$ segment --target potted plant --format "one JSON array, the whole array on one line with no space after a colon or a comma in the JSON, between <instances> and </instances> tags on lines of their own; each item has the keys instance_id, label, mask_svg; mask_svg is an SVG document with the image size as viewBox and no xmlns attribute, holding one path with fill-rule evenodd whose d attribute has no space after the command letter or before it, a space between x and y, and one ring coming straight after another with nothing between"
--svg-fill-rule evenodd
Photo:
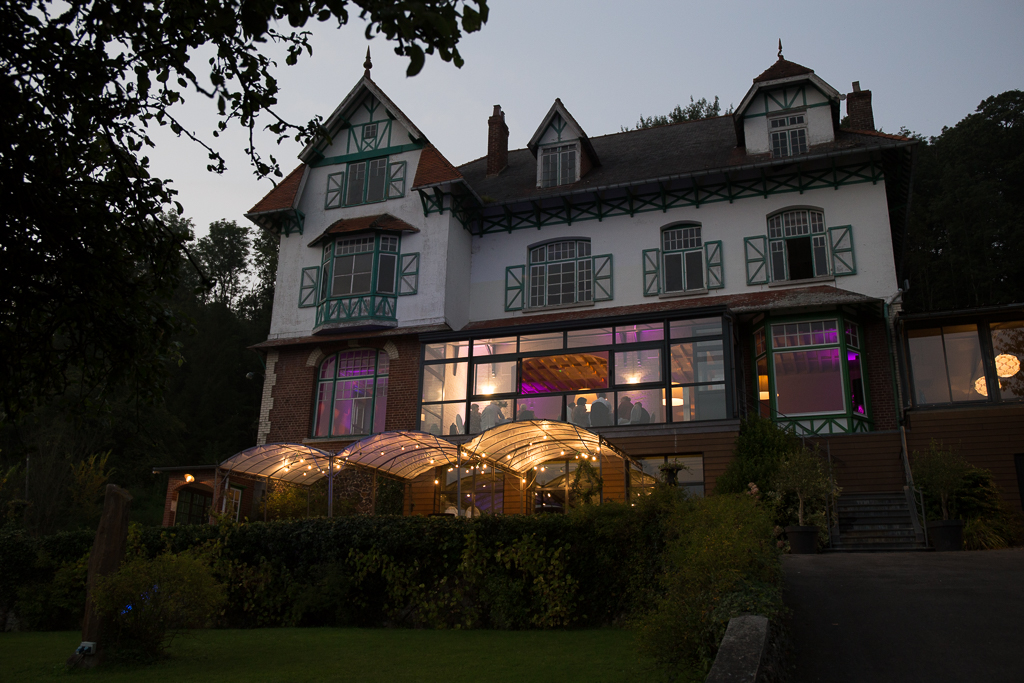
<instances>
[{"instance_id":1,"label":"potted plant","mask_svg":"<svg viewBox=\"0 0 1024 683\"><path fill-rule=\"evenodd\" d=\"M824 499L829 493L829 482L820 459L816 453L806 448L800 448L789 453L781 462L776 477L776 487L780 493L794 493L798 499L797 525L784 527L793 554L813 554L817 552L819 531L817 526L804 524L807 517L806 506L813 501Z\"/></svg>"},{"instance_id":2,"label":"potted plant","mask_svg":"<svg viewBox=\"0 0 1024 683\"><path fill-rule=\"evenodd\" d=\"M931 544L937 551L957 551L963 549L963 521L959 519L950 519L950 511L953 493L962 486L971 467L953 448L945 448L942 443L932 440L928 451L923 454L914 451L912 461L912 470L914 481L925 493L938 498L942 519L927 522L928 533Z\"/></svg>"}]
</instances>

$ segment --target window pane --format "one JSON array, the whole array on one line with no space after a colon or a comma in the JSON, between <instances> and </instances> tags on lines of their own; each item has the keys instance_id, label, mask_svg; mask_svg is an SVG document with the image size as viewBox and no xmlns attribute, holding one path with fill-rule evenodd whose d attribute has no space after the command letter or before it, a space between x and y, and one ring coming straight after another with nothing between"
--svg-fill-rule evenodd
<instances>
[{"instance_id":1,"label":"window pane","mask_svg":"<svg viewBox=\"0 0 1024 683\"><path fill-rule=\"evenodd\" d=\"M579 302L587 302L591 301L593 297L592 276L592 260L588 258L577 260L577 295L576 300Z\"/></svg>"},{"instance_id":2,"label":"window pane","mask_svg":"<svg viewBox=\"0 0 1024 683\"><path fill-rule=\"evenodd\" d=\"M373 430L376 434L385 431L388 377L378 377L376 384Z\"/></svg>"},{"instance_id":3,"label":"window pane","mask_svg":"<svg viewBox=\"0 0 1024 683\"><path fill-rule=\"evenodd\" d=\"M665 422L665 389L647 389L645 390L623 391L615 393L616 405L616 425L659 423Z\"/></svg>"},{"instance_id":4,"label":"window pane","mask_svg":"<svg viewBox=\"0 0 1024 683\"><path fill-rule=\"evenodd\" d=\"M770 243L770 257L773 281L786 281L784 243L781 239Z\"/></svg>"},{"instance_id":5,"label":"window pane","mask_svg":"<svg viewBox=\"0 0 1024 683\"><path fill-rule=\"evenodd\" d=\"M615 343L619 344L639 342L656 341L664 339L664 323L654 323L615 327Z\"/></svg>"},{"instance_id":6,"label":"window pane","mask_svg":"<svg viewBox=\"0 0 1024 683\"><path fill-rule=\"evenodd\" d=\"M830 344L838 344L838 329L836 320L778 324L771 326L773 347L778 348Z\"/></svg>"},{"instance_id":7,"label":"window pane","mask_svg":"<svg viewBox=\"0 0 1024 683\"><path fill-rule=\"evenodd\" d=\"M533 394L601 389L608 387L608 352L594 352L527 358L522 359L521 394Z\"/></svg>"},{"instance_id":8,"label":"window pane","mask_svg":"<svg viewBox=\"0 0 1024 683\"><path fill-rule=\"evenodd\" d=\"M827 250L824 236L820 235L812 237L813 249L814 271L816 276L828 276Z\"/></svg>"},{"instance_id":9,"label":"window pane","mask_svg":"<svg viewBox=\"0 0 1024 683\"><path fill-rule=\"evenodd\" d=\"M664 286L666 292L677 292L683 290L683 265L681 253L671 253L664 256Z\"/></svg>"},{"instance_id":10,"label":"window pane","mask_svg":"<svg viewBox=\"0 0 1024 683\"><path fill-rule=\"evenodd\" d=\"M486 395L510 393L515 391L515 381L516 361L511 361L497 363L489 362L476 364L473 395Z\"/></svg>"},{"instance_id":11,"label":"window pane","mask_svg":"<svg viewBox=\"0 0 1024 683\"><path fill-rule=\"evenodd\" d=\"M473 353L475 357L495 355L511 353L516 353L516 348L517 338L513 336L511 337L484 339L477 340L473 342Z\"/></svg>"},{"instance_id":12,"label":"window pane","mask_svg":"<svg viewBox=\"0 0 1024 683\"><path fill-rule=\"evenodd\" d=\"M389 253L384 253L379 256L379 261L376 292L379 294L393 294L395 291L397 260L397 255Z\"/></svg>"},{"instance_id":13,"label":"window pane","mask_svg":"<svg viewBox=\"0 0 1024 683\"><path fill-rule=\"evenodd\" d=\"M465 358L468 356L469 344L469 340L459 340L459 341L431 344L426 345L425 352L425 360L439 360L446 359Z\"/></svg>"},{"instance_id":14,"label":"window pane","mask_svg":"<svg viewBox=\"0 0 1024 683\"><path fill-rule=\"evenodd\" d=\"M366 165L364 161L360 163L349 164L348 171L348 189L346 197L346 204L350 205L359 204L363 202L363 190L365 178Z\"/></svg>"},{"instance_id":15,"label":"window pane","mask_svg":"<svg viewBox=\"0 0 1024 683\"><path fill-rule=\"evenodd\" d=\"M323 382L319 384L317 394L317 403L314 430L314 436L319 437L324 437L329 435L330 425L330 410L333 397L333 382Z\"/></svg>"},{"instance_id":16,"label":"window pane","mask_svg":"<svg viewBox=\"0 0 1024 683\"><path fill-rule=\"evenodd\" d=\"M699 290L704 288L703 256L701 251L690 251L685 253L686 285L686 290Z\"/></svg>"},{"instance_id":17,"label":"window pane","mask_svg":"<svg viewBox=\"0 0 1024 683\"><path fill-rule=\"evenodd\" d=\"M379 351L377 357L377 375L387 375L389 372L390 358L385 351Z\"/></svg>"},{"instance_id":18,"label":"window pane","mask_svg":"<svg viewBox=\"0 0 1024 683\"><path fill-rule=\"evenodd\" d=\"M561 421L564 402L562 396L553 396L549 397L533 397L516 400L516 420L521 421L539 419L545 419Z\"/></svg>"},{"instance_id":19,"label":"window pane","mask_svg":"<svg viewBox=\"0 0 1024 683\"><path fill-rule=\"evenodd\" d=\"M759 328L754 332L755 354L759 356L765 352L766 348L766 341L764 328Z\"/></svg>"},{"instance_id":20,"label":"window pane","mask_svg":"<svg viewBox=\"0 0 1024 683\"><path fill-rule=\"evenodd\" d=\"M546 350L563 348L563 336L561 332L545 333L531 335L525 335L520 337L519 348L520 352L525 352Z\"/></svg>"},{"instance_id":21,"label":"window pane","mask_svg":"<svg viewBox=\"0 0 1024 683\"><path fill-rule=\"evenodd\" d=\"M672 345L670 361L672 383L683 384L725 381L723 343L721 339Z\"/></svg>"},{"instance_id":22,"label":"window pane","mask_svg":"<svg viewBox=\"0 0 1024 683\"><path fill-rule=\"evenodd\" d=\"M469 370L467 362L457 362L428 365L424 365L422 401L427 402L458 400L462 400L466 398L468 374Z\"/></svg>"},{"instance_id":23,"label":"window pane","mask_svg":"<svg viewBox=\"0 0 1024 683\"><path fill-rule=\"evenodd\" d=\"M386 159L377 159L369 162L369 179L367 189L367 202L379 201L384 198L384 192L386 185Z\"/></svg>"},{"instance_id":24,"label":"window pane","mask_svg":"<svg viewBox=\"0 0 1024 683\"><path fill-rule=\"evenodd\" d=\"M712 318L704 318L674 321L670 322L670 335L671 339L682 339L696 337L722 335L722 321L720 317L714 317Z\"/></svg>"},{"instance_id":25,"label":"window pane","mask_svg":"<svg viewBox=\"0 0 1024 683\"><path fill-rule=\"evenodd\" d=\"M778 411L782 416L845 411L845 404L841 369L838 349L820 349L816 350L778 353L774 354L775 384Z\"/></svg>"},{"instance_id":26,"label":"window pane","mask_svg":"<svg viewBox=\"0 0 1024 683\"><path fill-rule=\"evenodd\" d=\"M612 342L612 328L600 328L596 329L569 331L567 335L568 340L567 344L569 348L574 348L590 346L599 346L610 345Z\"/></svg>"},{"instance_id":27,"label":"window pane","mask_svg":"<svg viewBox=\"0 0 1024 683\"><path fill-rule=\"evenodd\" d=\"M1021 361L1024 357L1024 320L1004 323L994 323L990 324L995 360L995 365L1000 384L1000 392L1003 399L1024 398L1024 372L1021 372Z\"/></svg>"},{"instance_id":28,"label":"window pane","mask_svg":"<svg viewBox=\"0 0 1024 683\"><path fill-rule=\"evenodd\" d=\"M546 266L542 265L531 265L530 270L530 307L541 307L546 304L545 293L545 286Z\"/></svg>"},{"instance_id":29,"label":"window pane","mask_svg":"<svg viewBox=\"0 0 1024 683\"><path fill-rule=\"evenodd\" d=\"M682 387L673 387L672 392L672 418L674 422L685 422L727 418L725 384Z\"/></svg>"},{"instance_id":30,"label":"window pane","mask_svg":"<svg viewBox=\"0 0 1024 683\"><path fill-rule=\"evenodd\" d=\"M946 363L949 373L951 395L953 402L986 400L988 394L976 324L942 328L945 345Z\"/></svg>"},{"instance_id":31,"label":"window pane","mask_svg":"<svg viewBox=\"0 0 1024 683\"><path fill-rule=\"evenodd\" d=\"M352 294L366 294L371 292L371 276L373 261L373 255L368 253L366 254L359 254L352 257L355 259L353 267L351 291Z\"/></svg>"},{"instance_id":32,"label":"window pane","mask_svg":"<svg viewBox=\"0 0 1024 683\"><path fill-rule=\"evenodd\" d=\"M598 395L592 393L586 394L575 394L565 397L566 403L566 421L577 426L590 429L591 423L590 410ZM602 392L607 396L606 392ZM605 407L603 403L601 407Z\"/></svg>"},{"instance_id":33,"label":"window pane","mask_svg":"<svg viewBox=\"0 0 1024 683\"><path fill-rule=\"evenodd\" d=\"M466 406L465 402L443 404L423 405L421 415L420 430L437 436L461 434L465 433L465 416Z\"/></svg>"},{"instance_id":34,"label":"window pane","mask_svg":"<svg viewBox=\"0 0 1024 683\"><path fill-rule=\"evenodd\" d=\"M575 303L575 281L576 277L575 260L557 263L549 264L547 268L547 286L546 290L547 298L546 305L553 305Z\"/></svg>"},{"instance_id":35,"label":"window pane","mask_svg":"<svg viewBox=\"0 0 1024 683\"><path fill-rule=\"evenodd\" d=\"M845 322L845 330L846 342L849 347L855 348L859 348L859 330L856 324Z\"/></svg>"},{"instance_id":36,"label":"window pane","mask_svg":"<svg viewBox=\"0 0 1024 683\"><path fill-rule=\"evenodd\" d=\"M512 413L508 406L509 402L505 400L495 400L487 402L475 402L471 404L470 419L471 433L478 433L512 420ZM479 420L479 430L474 430Z\"/></svg>"},{"instance_id":37,"label":"window pane","mask_svg":"<svg viewBox=\"0 0 1024 683\"><path fill-rule=\"evenodd\" d=\"M375 363L378 352L373 350L359 350L361 351L343 352L338 355L338 372L337 377L342 378L351 378L369 376L374 375Z\"/></svg>"},{"instance_id":38,"label":"window pane","mask_svg":"<svg viewBox=\"0 0 1024 683\"><path fill-rule=\"evenodd\" d=\"M336 357L334 354L325 359L321 365L320 372L320 379L332 379L334 376Z\"/></svg>"},{"instance_id":39,"label":"window pane","mask_svg":"<svg viewBox=\"0 0 1024 683\"><path fill-rule=\"evenodd\" d=\"M631 351L615 352L615 384L637 384L662 381L661 348Z\"/></svg>"},{"instance_id":40,"label":"window pane","mask_svg":"<svg viewBox=\"0 0 1024 683\"><path fill-rule=\"evenodd\" d=\"M792 280L808 279L814 276L813 260L810 237L800 237L785 240L788 271L788 278Z\"/></svg>"},{"instance_id":41,"label":"window pane","mask_svg":"<svg viewBox=\"0 0 1024 683\"><path fill-rule=\"evenodd\" d=\"M759 415L764 418L771 418L770 401L770 390L767 358L763 357L758 360L756 365L758 386L758 397Z\"/></svg>"},{"instance_id":42,"label":"window pane","mask_svg":"<svg viewBox=\"0 0 1024 683\"><path fill-rule=\"evenodd\" d=\"M366 434L371 433L371 417L374 383L373 379L358 379L336 382L332 421L332 435Z\"/></svg>"},{"instance_id":43,"label":"window pane","mask_svg":"<svg viewBox=\"0 0 1024 683\"><path fill-rule=\"evenodd\" d=\"M946 369L944 352L940 328L911 330L908 333L908 341L915 399L918 404L946 403L951 402Z\"/></svg>"},{"instance_id":44,"label":"window pane","mask_svg":"<svg viewBox=\"0 0 1024 683\"><path fill-rule=\"evenodd\" d=\"M850 381L850 395L853 414L866 415L866 407L864 385L861 363L861 358L859 353L851 352L847 352L847 368Z\"/></svg>"},{"instance_id":45,"label":"window pane","mask_svg":"<svg viewBox=\"0 0 1024 683\"><path fill-rule=\"evenodd\" d=\"M561 154L560 162L561 166L560 171L560 179L559 184L569 184L575 182L575 149L571 149Z\"/></svg>"}]
</instances>

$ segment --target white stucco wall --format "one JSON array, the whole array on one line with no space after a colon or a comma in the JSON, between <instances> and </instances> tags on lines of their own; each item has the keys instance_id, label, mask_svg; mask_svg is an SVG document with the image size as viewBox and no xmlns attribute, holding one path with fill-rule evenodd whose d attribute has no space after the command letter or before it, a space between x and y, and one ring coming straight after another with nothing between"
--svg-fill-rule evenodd
<instances>
[{"instance_id":1,"label":"white stucco wall","mask_svg":"<svg viewBox=\"0 0 1024 683\"><path fill-rule=\"evenodd\" d=\"M589 221L535 230L496 233L473 239L473 257L470 292L470 321L476 321L543 314L553 309L505 313L504 308L505 267L526 264L528 245L553 238L590 237L593 255L613 253L614 300L594 304L593 308L608 308L656 302L659 297L643 297L642 250L659 248L661 228L674 222L693 221L701 223L703 241L722 240L725 287L696 297L705 298L775 289L766 285L746 285L744 237L767 235L767 215L786 208L813 207L823 209L827 227L852 225L857 274L835 278L834 282L819 283L880 298L890 297L897 289L884 184L880 182L811 191L740 200L732 204L725 202L671 210L666 213L652 212L606 219L602 222Z\"/></svg>"},{"instance_id":2,"label":"white stucco wall","mask_svg":"<svg viewBox=\"0 0 1024 683\"><path fill-rule=\"evenodd\" d=\"M771 115L787 112L794 113L804 113L806 117L808 145L819 144L835 140L830 108L827 97L809 84L771 91L772 97L780 102L795 100L790 109L784 109L775 101L764 93L757 94L745 112L744 125L745 147L748 154L769 153L771 149L769 123L769 116L762 115L767 111Z\"/></svg>"}]
</instances>

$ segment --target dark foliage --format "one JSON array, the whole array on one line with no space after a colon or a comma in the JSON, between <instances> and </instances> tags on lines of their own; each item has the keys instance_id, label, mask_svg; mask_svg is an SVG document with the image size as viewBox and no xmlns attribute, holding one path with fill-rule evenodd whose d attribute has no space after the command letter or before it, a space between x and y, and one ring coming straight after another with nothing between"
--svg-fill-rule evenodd
<instances>
[{"instance_id":1,"label":"dark foliage","mask_svg":"<svg viewBox=\"0 0 1024 683\"><path fill-rule=\"evenodd\" d=\"M937 311L1024 302L1024 259L1019 256L1024 248L1024 92L1014 89L981 101L976 112L927 141L921 140L916 161L911 215L907 238L905 273L911 287L904 297L905 307L909 312Z\"/></svg>"},{"instance_id":2,"label":"dark foliage","mask_svg":"<svg viewBox=\"0 0 1024 683\"><path fill-rule=\"evenodd\" d=\"M688 121L692 121L719 116L722 112L718 96L715 96L714 101L710 102L705 98L695 101L692 95L689 104L685 106L678 105L666 115L653 115L645 118L642 114L632 130L638 130ZM620 132L627 132L632 129L621 125ZM731 105L724 115L730 115L734 112Z\"/></svg>"},{"instance_id":3,"label":"dark foliage","mask_svg":"<svg viewBox=\"0 0 1024 683\"><path fill-rule=\"evenodd\" d=\"M773 421L751 414L741 425L734 451L734 458L716 482L716 493L740 493L748 491L748 484L753 483L762 491L773 490L775 476L784 457L800 449L800 442L792 433L781 429L775 425Z\"/></svg>"}]
</instances>

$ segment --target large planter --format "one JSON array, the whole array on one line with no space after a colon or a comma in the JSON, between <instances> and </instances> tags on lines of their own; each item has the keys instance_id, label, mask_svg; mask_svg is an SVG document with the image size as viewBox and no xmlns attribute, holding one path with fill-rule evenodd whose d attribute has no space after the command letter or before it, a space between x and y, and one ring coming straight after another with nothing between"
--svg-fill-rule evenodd
<instances>
[{"instance_id":1,"label":"large planter","mask_svg":"<svg viewBox=\"0 0 1024 683\"><path fill-rule=\"evenodd\" d=\"M937 520L927 522L929 541L936 551L963 551L963 520Z\"/></svg>"},{"instance_id":2,"label":"large planter","mask_svg":"<svg viewBox=\"0 0 1024 683\"><path fill-rule=\"evenodd\" d=\"M785 529L790 545L790 552L793 554L816 554L818 549L818 528L815 526L787 526Z\"/></svg>"}]
</instances>

